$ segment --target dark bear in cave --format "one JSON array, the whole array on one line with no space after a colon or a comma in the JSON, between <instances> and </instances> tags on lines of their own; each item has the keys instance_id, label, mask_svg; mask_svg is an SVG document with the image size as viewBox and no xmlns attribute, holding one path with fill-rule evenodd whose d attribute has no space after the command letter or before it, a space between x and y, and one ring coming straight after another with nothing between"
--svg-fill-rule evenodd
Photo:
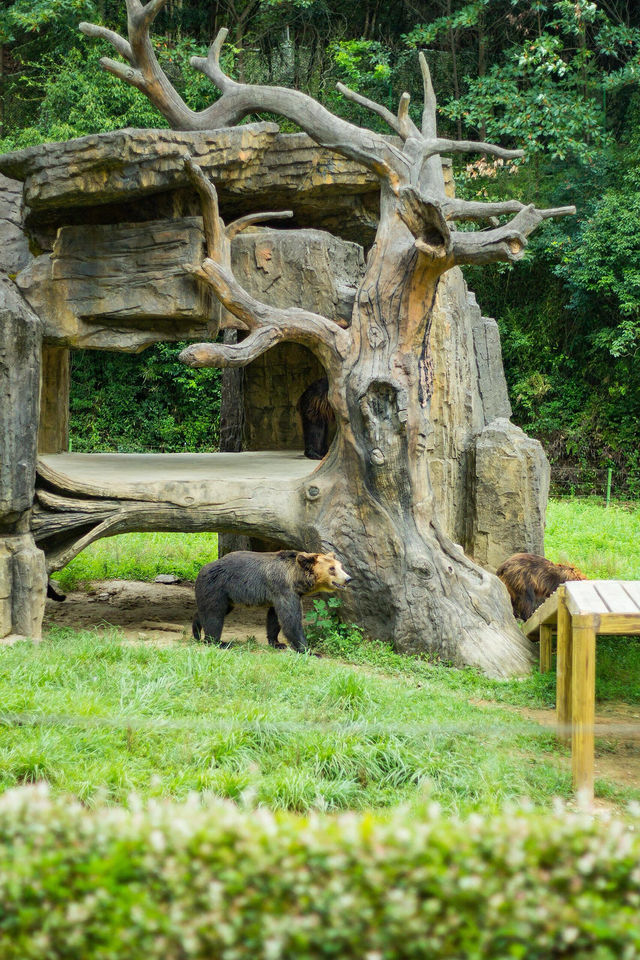
<instances>
[{"instance_id":1,"label":"dark bear in cave","mask_svg":"<svg viewBox=\"0 0 640 960\"><path fill-rule=\"evenodd\" d=\"M287 646L277 641L281 629L290 645L298 652L306 652L307 644L302 623L301 597L315 593L332 591L345 587L351 579L333 554L296 552L292 550L281 550L276 552L264 553L237 551L204 566L199 572L195 586L197 611L192 626L194 637L199 640L203 630L205 643L220 643L224 619L236 603L268 607L266 622L268 645L281 650Z\"/></svg>"},{"instance_id":2,"label":"dark bear in cave","mask_svg":"<svg viewBox=\"0 0 640 960\"><path fill-rule=\"evenodd\" d=\"M503 562L496 572L498 576L506 586L510 596L515 617L527 621L546 598L555 592L560 584L568 581L587 580L586 576L571 564L555 564L541 556L525 553L519 553L513 555Z\"/></svg>"},{"instance_id":3,"label":"dark bear in cave","mask_svg":"<svg viewBox=\"0 0 640 960\"><path fill-rule=\"evenodd\" d=\"M302 420L304 443L304 455L308 458L316 460L324 459L329 447L329 428L335 421L335 416L328 399L328 377L323 377L310 384L299 398L297 408Z\"/></svg>"}]
</instances>

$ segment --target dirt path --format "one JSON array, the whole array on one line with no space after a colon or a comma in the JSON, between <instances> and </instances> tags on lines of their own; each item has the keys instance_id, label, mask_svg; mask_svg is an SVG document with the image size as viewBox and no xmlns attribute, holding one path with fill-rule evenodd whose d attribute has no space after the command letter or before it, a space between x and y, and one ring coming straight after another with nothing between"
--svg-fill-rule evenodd
<instances>
[{"instance_id":1,"label":"dirt path","mask_svg":"<svg viewBox=\"0 0 640 960\"><path fill-rule=\"evenodd\" d=\"M45 626L54 624L75 629L96 629L107 632L115 627L131 642L150 642L163 646L191 639L191 623L195 609L193 584L182 582L167 584L120 580L93 582L88 590L69 592L65 602L46 601ZM621 703L608 703L597 706L596 777L611 781L622 787L640 788L640 706ZM265 643L265 612L260 609L238 606L226 618L222 638L224 642L244 642L251 637ZM503 706L548 727L555 727L555 711L515 707L487 701L486 706ZM559 757L559 762L570 764L570 757Z\"/></svg>"},{"instance_id":2,"label":"dirt path","mask_svg":"<svg viewBox=\"0 0 640 960\"><path fill-rule=\"evenodd\" d=\"M193 583L178 582L169 584L119 580L93 582L88 591L70 591L65 602L46 601L45 626L54 624L75 629L95 629L107 631L116 626L130 642L151 641L163 645L190 638L192 621L195 610ZM237 606L226 618L222 638L223 642L246 641L250 636L265 642L265 611L255 608Z\"/></svg>"}]
</instances>

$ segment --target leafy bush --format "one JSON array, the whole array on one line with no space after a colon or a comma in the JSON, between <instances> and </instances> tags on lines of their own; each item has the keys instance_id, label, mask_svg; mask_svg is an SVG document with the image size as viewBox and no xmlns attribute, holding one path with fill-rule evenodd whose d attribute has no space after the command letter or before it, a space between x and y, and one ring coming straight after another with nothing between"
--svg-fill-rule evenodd
<instances>
[{"instance_id":1,"label":"leafy bush","mask_svg":"<svg viewBox=\"0 0 640 960\"><path fill-rule=\"evenodd\" d=\"M622 820L604 822L582 815L562 813L544 817L517 811L495 818L450 819L432 807L411 818L402 810L380 823L369 814L302 818L217 804L202 809L197 798L186 804L88 811L79 805L51 801L42 790L21 788L0 799L0 952L4 960L122 958L265 958L423 958L427 957L506 958L632 958L640 955L640 837Z\"/></svg>"},{"instance_id":2,"label":"leafy bush","mask_svg":"<svg viewBox=\"0 0 640 960\"><path fill-rule=\"evenodd\" d=\"M218 450L221 371L213 368L193 370L178 361L178 355L184 344L160 343L139 355L111 354L100 351L75 351L72 356L71 416L70 427L72 449L77 452L173 452Z\"/></svg>"}]
</instances>

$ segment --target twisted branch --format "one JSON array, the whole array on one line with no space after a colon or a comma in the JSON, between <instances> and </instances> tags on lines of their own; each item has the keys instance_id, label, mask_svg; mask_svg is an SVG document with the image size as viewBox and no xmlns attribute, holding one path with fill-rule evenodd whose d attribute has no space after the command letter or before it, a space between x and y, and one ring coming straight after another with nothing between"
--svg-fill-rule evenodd
<instances>
[{"instance_id":1,"label":"twisted branch","mask_svg":"<svg viewBox=\"0 0 640 960\"><path fill-rule=\"evenodd\" d=\"M345 98L362 106L379 116L404 140L411 136L419 136L419 131L409 116L408 111L410 97L409 93L403 93L399 105L397 118L392 112L382 105L375 102L338 82L336 86L338 90Z\"/></svg>"},{"instance_id":2,"label":"twisted branch","mask_svg":"<svg viewBox=\"0 0 640 960\"><path fill-rule=\"evenodd\" d=\"M491 230L470 232L452 232L452 247L454 264L483 264L504 260L515 262L523 257L528 241L528 235L546 218L564 215L568 213L575 213L575 208L569 207L540 210L531 205L525 206L521 205L521 209L508 223Z\"/></svg>"},{"instance_id":3,"label":"twisted branch","mask_svg":"<svg viewBox=\"0 0 640 960\"><path fill-rule=\"evenodd\" d=\"M450 199L443 204L443 212L447 221L466 220L490 220L498 216L511 213L518 213L528 206L517 200L512 200L497 202L468 201L460 199ZM575 205L537 210L543 219L576 214Z\"/></svg>"},{"instance_id":4,"label":"twisted branch","mask_svg":"<svg viewBox=\"0 0 640 960\"><path fill-rule=\"evenodd\" d=\"M212 366L222 367L246 365L282 340L291 340L305 345L320 357L326 367L338 360L346 344L341 329L347 327L345 320L332 321L318 314L295 308L278 309L253 298L234 276L229 261L229 242L231 237L259 219L274 216L270 213L250 215L233 222L226 230L218 212L217 190L192 158L186 158L185 167L200 196L208 257L192 273L212 288L217 298L250 334L239 344L206 343L190 345L180 355L181 361L193 367ZM284 211L280 216L291 216L291 211Z\"/></svg>"}]
</instances>

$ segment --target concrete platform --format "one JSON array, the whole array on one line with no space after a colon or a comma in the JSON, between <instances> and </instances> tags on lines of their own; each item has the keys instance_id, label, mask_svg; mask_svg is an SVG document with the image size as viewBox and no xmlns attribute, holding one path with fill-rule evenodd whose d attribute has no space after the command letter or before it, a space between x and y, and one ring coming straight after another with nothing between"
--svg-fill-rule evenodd
<instances>
[{"instance_id":1,"label":"concrete platform","mask_svg":"<svg viewBox=\"0 0 640 960\"><path fill-rule=\"evenodd\" d=\"M243 487L264 483L273 488L293 482L312 474L318 463L305 458L301 451L253 451L244 453L124 454L99 453L95 454L70 453L41 456L38 460L38 474L41 479L62 492L97 496L109 498L194 503L219 500L225 489L234 498Z\"/></svg>"}]
</instances>

